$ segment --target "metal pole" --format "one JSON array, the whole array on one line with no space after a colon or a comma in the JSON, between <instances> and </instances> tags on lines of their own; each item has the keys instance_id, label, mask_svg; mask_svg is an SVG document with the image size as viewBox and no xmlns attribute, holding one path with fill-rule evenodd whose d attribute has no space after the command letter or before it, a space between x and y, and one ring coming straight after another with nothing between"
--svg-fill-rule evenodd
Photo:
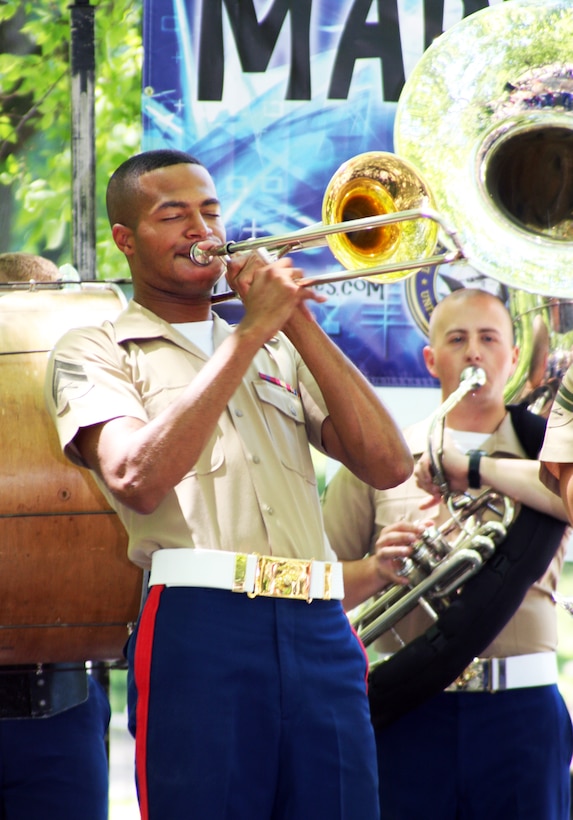
<instances>
[{"instance_id":1,"label":"metal pole","mask_svg":"<svg viewBox=\"0 0 573 820\"><path fill-rule=\"evenodd\" d=\"M96 278L95 225L95 148L94 103L95 53L94 42L94 7L90 6L89 0L78 0L75 4L70 6L71 12L71 116L72 180L72 260L82 279L92 280Z\"/></svg>"}]
</instances>

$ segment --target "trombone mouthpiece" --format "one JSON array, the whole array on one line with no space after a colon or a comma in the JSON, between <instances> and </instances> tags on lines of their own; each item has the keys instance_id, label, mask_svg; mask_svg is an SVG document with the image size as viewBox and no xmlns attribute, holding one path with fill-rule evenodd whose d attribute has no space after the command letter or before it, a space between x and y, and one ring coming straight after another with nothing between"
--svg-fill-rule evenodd
<instances>
[{"instance_id":1,"label":"trombone mouthpiece","mask_svg":"<svg viewBox=\"0 0 573 820\"><path fill-rule=\"evenodd\" d=\"M202 249L198 247L199 243L195 242L190 248L189 255L194 263L200 266L207 266L211 261L214 255L214 249Z\"/></svg>"}]
</instances>

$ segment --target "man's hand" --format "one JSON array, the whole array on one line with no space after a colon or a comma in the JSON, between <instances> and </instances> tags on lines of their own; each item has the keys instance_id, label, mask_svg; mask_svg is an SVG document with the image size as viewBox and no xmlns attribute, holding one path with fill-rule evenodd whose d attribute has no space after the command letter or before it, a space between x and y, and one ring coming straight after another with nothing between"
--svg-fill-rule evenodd
<instances>
[{"instance_id":1,"label":"man's hand","mask_svg":"<svg viewBox=\"0 0 573 820\"><path fill-rule=\"evenodd\" d=\"M376 566L380 578L388 584L393 583L403 585L407 584L407 578L400 574L403 566L403 561L412 554L412 547L419 539L424 530L433 524L433 520L426 520L422 522L412 522L400 520L381 529L375 545Z\"/></svg>"},{"instance_id":2,"label":"man's hand","mask_svg":"<svg viewBox=\"0 0 573 820\"><path fill-rule=\"evenodd\" d=\"M455 493L465 492L468 488L469 456L461 452L452 441L445 439L441 460L442 470L450 490ZM414 469L414 473L418 486L433 498L420 506L420 509L427 509L440 502L441 498L440 488L435 483L429 455L425 452L418 461Z\"/></svg>"},{"instance_id":3,"label":"man's hand","mask_svg":"<svg viewBox=\"0 0 573 820\"><path fill-rule=\"evenodd\" d=\"M323 302L327 299L310 288L301 287L297 281L303 277L303 270L294 266L290 257L272 260L265 251L256 251L245 255L234 255L229 262L227 270L227 280L230 286L239 296L244 303L247 316L265 321L271 329L268 335L271 336L278 330L298 311L308 320L313 321L313 316L305 303L308 301Z\"/></svg>"}]
</instances>

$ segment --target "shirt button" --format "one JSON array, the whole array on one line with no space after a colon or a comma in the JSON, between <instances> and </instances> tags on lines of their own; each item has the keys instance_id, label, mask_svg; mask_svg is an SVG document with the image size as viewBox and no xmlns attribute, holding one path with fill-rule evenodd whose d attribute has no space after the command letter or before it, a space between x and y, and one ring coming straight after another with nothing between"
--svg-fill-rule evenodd
<instances>
[{"instance_id":1,"label":"shirt button","mask_svg":"<svg viewBox=\"0 0 573 820\"><path fill-rule=\"evenodd\" d=\"M264 511L269 515L273 515L273 511L274 512L272 507L268 505L264 505Z\"/></svg>"},{"instance_id":2,"label":"shirt button","mask_svg":"<svg viewBox=\"0 0 573 820\"><path fill-rule=\"evenodd\" d=\"M260 458L256 455L255 454L252 458L253 463L258 464L260 463Z\"/></svg>"},{"instance_id":3,"label":"shirt button","mask_svg":"<svg viewBox=\"0 0 573 820\"><path fill-rule=\"evenodd\" d=\"M243 415L243 411L239 409L236 409L235 411L235 415L238 417L242 417Z\"/></svg>"}]
</instances>

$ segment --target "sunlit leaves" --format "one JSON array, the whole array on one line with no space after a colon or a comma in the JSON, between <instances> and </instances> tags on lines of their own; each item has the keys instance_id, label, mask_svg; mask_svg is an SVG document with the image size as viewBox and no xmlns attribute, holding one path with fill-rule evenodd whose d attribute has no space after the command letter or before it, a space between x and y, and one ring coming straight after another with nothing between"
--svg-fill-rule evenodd
<instances>
[{"instance_id":1,"label":"sunlit leaves","mask_svg":"<svg viewBox=\"0 0 573 820\"><path fill-rule=\"evenodd\" d=\"M34 0L30 2L0 2L0 23L6 21L4 40L6 53L12 50L19 52L0 54L0 196L11 195L13 202L13 214L8 249L40 253L48 251L59 265L71 261L71 146L70 3L51 0ZM98 278L107 278L126 275L120 255L113 244L105 211L105 188L110 174L126 157L140 149L141 133L141 108L140 101L142 55L141 32L142 0L100 0L93 3L95 18L95 80L94 97L96 173L96 245ZM10 32L19 47L10 49Z\"/></svg>"}]
</instances>

